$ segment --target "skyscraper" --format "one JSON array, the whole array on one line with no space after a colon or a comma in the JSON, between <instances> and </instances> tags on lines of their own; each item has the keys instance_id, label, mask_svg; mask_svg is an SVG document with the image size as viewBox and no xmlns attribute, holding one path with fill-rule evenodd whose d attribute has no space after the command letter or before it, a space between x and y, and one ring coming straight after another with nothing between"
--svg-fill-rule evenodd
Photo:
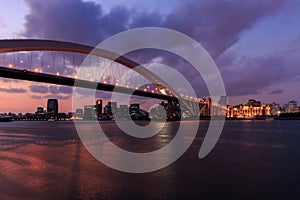
<instances>
[{"instance_id":1,"label":"skyscraper","mask_svg":"<svg viewBox=\"0 0 300 200\"><path fill-rule=\"evenodd\" d=\"M47 104L47 114L51 117L57 117L58 113L58 100L56 99L48 99Z\"/></svg>"},{"instance_id":2,"label":"skyscraper","mask_svg":"<svg viewBox=\"0 0 300 200\"><path fill-rule=\"evenodd\" d=\"M102 113L102 100L98 99L96 102L96 114L98 118L101 117Z\"/></svg>"},{"instance_id":3,"label":"skyscraper","mask_svg":"<svg viewBox=\"0 0 300 200\"><path fill-rule=\"evenodd\" d=\"M95 105L85 105L84 108L84 119L87 120L95 120L96 116L96 109Z\"/></svg>"},{"instance_id":4,"label":"skyscraper","mask_svg":"<svg viewBox=\"0 0 300 200\"><path fill-rule=\"evenodd\" d=\"M117 102L108 102L108 106L110 106L110 110L111 108L110 112L111 110L111 114L116 115L117 113Z\"/></svg>"}]
</instances>

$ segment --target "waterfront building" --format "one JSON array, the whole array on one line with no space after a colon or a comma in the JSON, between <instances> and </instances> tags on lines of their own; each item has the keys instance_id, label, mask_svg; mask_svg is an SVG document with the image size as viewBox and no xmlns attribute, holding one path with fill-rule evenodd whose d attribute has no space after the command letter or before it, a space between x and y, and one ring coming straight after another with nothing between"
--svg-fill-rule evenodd
<instances>
[{"instance_id":1,"label":"waterfront building","mask_svg":"<svg viewBox=\"0 0 300 200\"><path fill-rule=\"evenodd\" d=\"M129 112L130 116L134 119L138 119L139 118L140 110L140 104L134 103L135 104L130 104L129 108Z\"/></svg>"},{"instance_id":2,"label":"waterfront building","mask_svg":"<svg viewBox=\"0 0 300 200\"><path fill-rule=\"evenodd\" d=\"M121 115L119 116L125 118L129 117L129 110L128 105L120 105L118 113Z\"/></svg>"},{"instance_id":3,"label":"waterfront building","mask_svg":"<svg viewBox=\"0 0 300 200\"><path fill-rule=\"evenodd\" d=\"M56 99L48 99L47 104L47 114L51 117L57 117L58 113L58 100Z\"/></svg>"},{"instance_id":4,"label":"waterfront building","mask_svg":"<svg viewBox=\"0 0 300 200\"><path fill-rule=\"evenodd\" d=\"M251 99L244 105L242 104L234 106L227 106L227 110L226 115L227 118L253 118L261 116L270 116L271 114L271 105L269 104L263 104L259 101L253 100L255 99Z\"/></svg>"},{"instance_id":5,"label":"waterfront building","mask_svg":"<svg viewBox=\"0 0 300 200\"><path fill-rule=\"evenodd\" d=\"M87 120L95 120L96 118L96 106L94 105L85 105L84 108L84 119Z\"/></svg>"},{"instance_id":6,"label":"waterfront building","mask_svg":"<svg viewBox=\"0 0 300 200\"><path fill-rule=\"evenodd\" d=\"M274 102L270 105L271 107L271 112L270 110L271 114L271 115L275 116L279 116L281 112L281 108L280 105Z\"/></svg>"},{"instance_id":7,"label":"waterfront building","mask_svg":"<svg viewBox=\"0 0 300 200\"><path fill-rule=\"evenodd\" d=\"M102 114L102 100L98 99L96 102L96 114L98 118L100 118Z\"/></svg>"},{"instance_id":8,"label":"waterfront building","mask_svg":"<svg viewBox=\"0 0 300 200\"><path fill-rule=\"evenodd\" d=\"M43 107L37 107L36 115L37 114L45 114L45 111Z\"/></svg>"},{"instance_id":9,"label":"waterfront building","mask_svg":"<svg viewBox=\"0 0 300 200\"><path fill-rule=\"evenodd\" d=\"M108 107L109 105L111 109L109 110L111 110L111 114L116 115L117 113L117 102L108 102Z\"/></svg>"},{"instance_id":10,"label":"waterfront building","mask_svg":"<svg viewBox=\"0 0 300 200\"><path fill-rule=\"evenodd\" d=\"M83 119L84 115L83 109L81 108L77 108L75 112L75 119Z\"/></svg>"},{"instance_id":11,"label":"waterfront building","mask_svg":"<svg viewBox=\"0 0 300 200\"><path fill-rule=\"evenodd\" d=\"M294 113L299 112L299 107L297 106L297 102L295 101L290 101L284 105L284 111L287 113Z\"/></svg>"},{"instance_id":12,"label":"waterfront building","mask_svg":"<svg viewBox=\"0 0 300 200\"><path fill-rule=\"evenodd\" d=\"M115 115L117 114L117 102L108 102L106 106L104 108L104 114Z\"/></svg>"},{"instance_id":13,"label":"waterfront building","mask_svg":"<svg viewBox=\"0 0 300 200\"><path fill-rule=\"evenodd\" d=\"M140 106L140 104L134 103L135 104L130 104L129 111L130 115L137 114L139 114Z\"/></svg>"}]
</instances>

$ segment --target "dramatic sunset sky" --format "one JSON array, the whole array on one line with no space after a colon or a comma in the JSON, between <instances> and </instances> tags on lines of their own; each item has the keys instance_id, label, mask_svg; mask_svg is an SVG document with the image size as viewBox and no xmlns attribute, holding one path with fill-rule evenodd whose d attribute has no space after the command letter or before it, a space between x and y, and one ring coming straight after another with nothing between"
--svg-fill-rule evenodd
<instances>
[{"instance_id":1,"label":"dramatic sunset sky","mask_svg":"<svg viewBox=\"0 0 300 200\"><path fill-rule=\"evenodd\" d=\"M83 44L94 45L115 34L132 28L153 26L173 29L186 34L202 44L217 64L223 78L230 104L244 103L251 97L266 103L278 102L282 105L289 100L295 100L300 103L299 85L300 81L300 0L253 0L249 1L235 0L126 0L96 0L92 1L82 0L1 0L0 13L0 39L36 38L69 41ZM1 78L0 83L0 113L9 111L16 112L34 112L37 106L45 107L47 98L58 98L61 105L60 111L65 112L71 111L71 90L67 88L48 84L41 84L24 81L18 81ZM164 64L168 64L168 59L164 59ZM194 83L198 80L191 78Z\"/></svg>"}]
</instances>

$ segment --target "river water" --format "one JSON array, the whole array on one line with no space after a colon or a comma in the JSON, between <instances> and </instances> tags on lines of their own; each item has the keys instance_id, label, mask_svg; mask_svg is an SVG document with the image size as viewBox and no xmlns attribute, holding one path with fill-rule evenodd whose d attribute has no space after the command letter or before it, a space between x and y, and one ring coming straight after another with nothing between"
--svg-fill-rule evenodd
<instances>
[{"instance_id":1,"label":"river water","mask_svg":"<svg viewBox=\"0 0 300 200\"><path fill-rule=\"evenodd\" d=\"M141 174L136 174L121 172L107 167L92 156L82 144L78 136L73 122L20 122L0 123L0 199L206 199L300 199L300 121L226 121L220 140L208 156L202 159L198 159L198 153L208 126L209 121L201 121L197 136L192 144L185 154L172 164L157 171ZM138 139L127 136L119 130L114 122L100 122L110 140L122 148L137 152L147 152L158 149L169 143L176 132L179 122L167 122L164 126L163 131L150 139ZM189 123L197 122L184 122L189 128ZM111 152L105 152L108 156Z\"/></svg>"}]
</instances>

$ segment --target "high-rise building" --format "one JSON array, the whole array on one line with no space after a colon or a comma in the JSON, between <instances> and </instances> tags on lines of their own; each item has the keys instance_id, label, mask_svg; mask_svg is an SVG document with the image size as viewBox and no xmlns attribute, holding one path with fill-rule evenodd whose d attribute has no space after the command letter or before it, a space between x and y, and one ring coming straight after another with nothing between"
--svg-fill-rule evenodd
<instances>
[{"instance_id":1,"label":"high-rise building","mask_svg":"<svg viewBox=\"0 0 300 200\"><path fill-rule=\"evenodd\" d=\"M98 118L100 118L102 114L102 99L101 101L100 99L96 101L96 114Z\"/></svg>"},{"instance_id":2,"label":"high-rise building","mask_svg":"<svg viewBox=\"0 0 300 200\"><path fill-rule=\"evenodd\" d=\"M125 117L125 118L129 116L129 112L128 105L120 105L119 111L120 115L120 117Z\"/></svg>"},{"instance_id":3,"label":"high-rise building","mask_svg":"<svg viewBox=\"0 0 300 200\"><path fill-rule=\"evenodd\" d=\"M84 119L87 120L95 120L96 118L96 106L94 105L85 105L84 108Z\"/></svg>"},{"instance_id":4,"label":"high-rise building","mask_svg":"<svg viewBox=\"0 0 300 200\"><path fill-rule=\"evenodd\" d=\"M110 108L110 112L112 112L108 114L111 114L116 115L117 113L117 102L108 102L108 104L107 104Z\"/></svg>"},{"instance_id":5,"label":"high-rise building","mask_svg":"<svg viewBox=\"0 0 300 200\"><path fill-rule=\"evenodd\" d=\"M56 99L48 99L47 104L47 114L51 117L57 117L58 113L58 100Z\"/></svg>"}]
</instances>

